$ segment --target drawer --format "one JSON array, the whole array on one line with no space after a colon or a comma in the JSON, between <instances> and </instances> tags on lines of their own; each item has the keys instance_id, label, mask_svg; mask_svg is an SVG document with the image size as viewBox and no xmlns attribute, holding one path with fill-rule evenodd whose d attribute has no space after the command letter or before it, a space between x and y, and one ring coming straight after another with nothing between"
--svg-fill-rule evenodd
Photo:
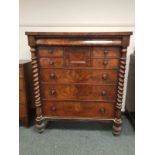
<instances>
[{"instance_id":1,"label":"drawer","mask_svg":"<svg viewBox=\"0 0 155 155\"><path fill-rule=\"evenodd\" d=\"M92 59L92 67L96 68L111 69L118 69L119 67L119 59Z\"/></svg>"},{"instance_id":2,"label":"drawer","mask_svg":"<svg viewBox=\"0 0 155 155\"><path fill-rule=\"evenodd\" d=\"M44 101L43 104L43 115L46 116L52 116L68 118L73 118L93 117L94 119L97 118L109 118L109 119L114 117L114 103L110 103L96 102L97 103L91 102L60 102Z\"/></svg>"},{"instance_id":3,"label":"drawer","mask_svg":"<svg viewBox=\"0 0 155 155\"><path fill-rule=\"evenodd\" d=\"M90 67L91 65L90 54L91 56L90 47L67 47L63 50L65 50L65 65L68 67Z\"/></svg>"},{"instance_id":4,"label":"drawer","mask_svg":"<svg viewBox=\"0 0 155 155\"><path fill-rule=\"evenodd\" d=\"M56 68L63 67L64 61L63 63L63 58L40 58L39 61L40 67L47 67Z\"/></svg>"},{"instance_id":5,"label":"drawer","mask_svg":"<svg viewBox=\"0 0 155 155\"><path fill-rule=\"evenodd\" d=\"M87 69L40 69L40 80L43 82L48 82L61 84L78 83L83 83L100 84L116 84L117 82L118 71L116 70L103 70L97 69L99 70Z\"/></svg>"},{"instance_id":6,"label":"drawer","mask_svg":"<svg viewBox=\"0 0 155 155\"><path fill-rule=\"evenodd\" d=\"M38 56L41 57L63 57L63 47L38 47Z\"/></svg>"},{"instance_id":7,"label":"drawer","mask_svg":"<svg viewBox=\"0 0 155 155\"><path fill-rule=\"evenodd\" d=\"M120 56L120 48L118 47L93 47L93 52L92 57L95 58L105 58L103 57L112 58L119 58Z\"/></svg>"},{"instance_id":8,"label":"drawer","mask_svg":"<svg viewBox=\"0 0 155 155\"><path fill-rule=\"evenodd\" d=\"M86 85L82 84L66 85L68 84L61 85L47 84L43 84L41 85L42 91L41 91L43 99L61 100L103 100L114 101L116 98L116 85Z\"/></svg>"}]
</instances>

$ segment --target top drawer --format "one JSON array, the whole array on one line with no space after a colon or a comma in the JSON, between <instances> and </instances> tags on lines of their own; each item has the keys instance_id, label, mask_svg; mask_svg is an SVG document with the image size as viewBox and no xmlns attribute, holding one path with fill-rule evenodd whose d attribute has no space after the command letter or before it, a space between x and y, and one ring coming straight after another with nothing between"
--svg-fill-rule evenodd
<instances>
[{"instance_id":1,"label":"top drawer","mask_svg":"<svg viewBox=\"0 0 155 155\"><path fill-rule=\"evenodd\" d=\"M39 47L38 50L38 56L41 57L63 57L63 47Z\"/></svg>"},{"instance_id":2,"label":"top drawer","mask_svg":"<svg viewBox=\"0 0 155 155\"><path fill-rule=\"evenodd\" d=\"M93 47L93 51L92 54L93 52L92 57L95 58L106 58L104 57L109 58L119 58L120 56L120 48L118 47Z\"/></svg>"}]
</instances>

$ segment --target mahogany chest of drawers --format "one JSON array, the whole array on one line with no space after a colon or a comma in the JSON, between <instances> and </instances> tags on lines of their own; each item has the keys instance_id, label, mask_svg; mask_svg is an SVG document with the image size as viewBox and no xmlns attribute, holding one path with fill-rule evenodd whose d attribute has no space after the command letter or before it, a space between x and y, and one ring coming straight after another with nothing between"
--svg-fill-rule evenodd
<instances>
[{"instance_id":1,"label":"mahogany chest of drawers","mask_svg":"<svg viewBox=\"0 0 155 155\"><path fill-rule=\"evenodd\" d=\"M32 55L32 65L34 85L34 92L36 111L36 127L40 133L44 131L44 120L57 120L61 119L70 120L84 120L107 121L113 121L113 135L120 135L122 121L121 118L121 109L123 94L123 90L125 71L127 49L131 32L106 32L96 33L56 32L25 32L28 37L28 41Z\"/></svg>"}]
</instances>

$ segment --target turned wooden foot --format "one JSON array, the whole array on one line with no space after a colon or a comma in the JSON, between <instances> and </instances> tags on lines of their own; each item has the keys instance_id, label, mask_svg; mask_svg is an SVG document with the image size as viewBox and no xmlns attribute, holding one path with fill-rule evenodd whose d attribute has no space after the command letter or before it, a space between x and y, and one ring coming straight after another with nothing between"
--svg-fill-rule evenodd
<instances>
[{"instance_id":1,"label":"turned wooden foot","mask_svg":"<svg viewBox=\"0 0 155 155\"><path fill-rule=\"evenodd\" d=\"M113 135L117 136L120 135L120 134L122 130L122 120L120 119L115 119L113 123L113 127L112 131Z\"/></svg>"},{"instance_id":2,"label":"turned wooden foot","mask_svg":"<svg viewBox=\"0 0 155 155\"><path fill-rule=\"evenodd\" d=\"M36 126L35 124L36 130L39 132L37 133L42 133L44 130L45 125L44 124L43 120L38 120L38 118L36 118Z\"/></svg>"}]
</instances>

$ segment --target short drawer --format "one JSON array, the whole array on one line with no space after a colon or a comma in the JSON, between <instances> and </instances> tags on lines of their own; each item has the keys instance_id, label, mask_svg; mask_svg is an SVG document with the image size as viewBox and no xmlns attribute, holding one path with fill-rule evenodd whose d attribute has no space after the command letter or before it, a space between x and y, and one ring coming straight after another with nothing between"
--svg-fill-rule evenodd
<instances>
[{"instance_id":1,"label":"short drawer","mask_svg":"<svg viewBox=\"0 0 155 155\"><path fill-rule=\"evenodd\" d=\"M56 68L63 67L64 64L63 59L64 58L40 58L39 61L40 67L47 67Z\"/></svg>"},{"instance_id":2,"label":"short drawer","mask_svg":"<svg viewBox=\"0 0 155 155\"><path fill-rule=\"evenodd\" d=\"M43 99L61 100L95 100L110 101L114 101L116 98L116 85L91 85L79 84L69 85L65 84L61 85L47 84L43 84L41 85L42 91L41 90Z\"/></svg>"},{"instance_id":3,"label":"short drawer","mask_svg":"<svg viewBox=\"0 0 155 155\"><path fill-rule=\"evenodd\" d=\"M92 57L95 58L105 58L103 57L112 58L119 58L120 56L120 48L118 47L93 47L93 52Z\"/></svg>"},{"instance_id":4,"label":"short drawer","mask_svg":"<svg viewBox=\"0 0 155 155\"><path fill-rule=\"evenodd\" d=\"M66 46L64 55L65 59L65 63L66 67L90 67L91 65L91 59L90 61L91 52L90 47L67 47Z\"/></svg>"},{"instance_id":5,"label":"short drawer","mask_svg":"<svg viewBox=\"0 0 155 155\"><path fill-rule=\"evenodd\" d=\"M92 59L92 67L96 68L111 69L118 69L119 67L119 59Z\"/></svg>"},{"instance_id":6,"label":"short drawer","mask_svg":"<svg viewBox=\"0 0 155 155\"><path fill-rule=\"evenodd\" d=\"M92 102L57 102L47 101L43 101L43 115L49 117L54 116L58 117L71 118L86 118L93 117L94 119L97 118L109 118L109 119L114 117L114 105L113 103L109 103L97 102L96 103Z\"/></svg>"},{"instance_id":7,"label":"short drawer","mask_svg":"<svg viewBox=\"0 0 155 155\"><path fill-rule=\"evenodd\" d=\"M63 57L63 47L38 47L38 56L41 57Z\"/></svg>"},{"instance_id":8,"label":"short drawer","mask_svg":"<svg viewBox=\"0 0 155 155\"><path fill-rule=\"evenodd\" d=\"M97 69L99 70L87 69L49 69L45 68L47 69L40 69L40 80L43 82L48 82L62 84L79 83L83 83L100 84L115 84L117 83L118 71L116 70L103 70Z\"/></svg>"}]
</instances>

